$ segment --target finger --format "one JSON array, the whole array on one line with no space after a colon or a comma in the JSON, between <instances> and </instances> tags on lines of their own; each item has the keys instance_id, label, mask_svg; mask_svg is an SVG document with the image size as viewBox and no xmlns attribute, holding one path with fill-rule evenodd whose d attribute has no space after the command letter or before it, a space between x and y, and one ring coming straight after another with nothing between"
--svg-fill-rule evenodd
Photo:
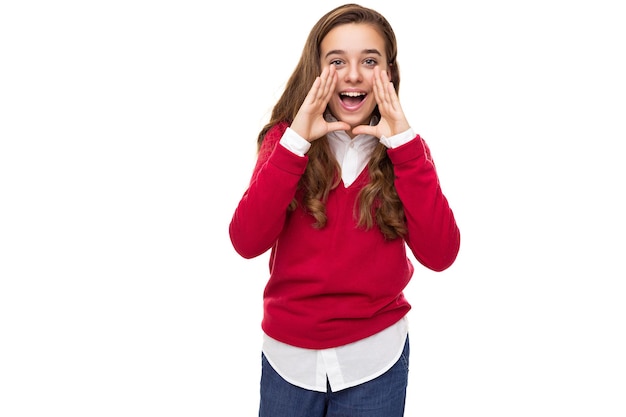
<instances>
[{"instance_id":1,"label":"finger","mask_svg":"<svg viewBox=\"0 0 626 417\"><path fill-rule=\"evenodd\" d=\"M382 79L382 71L377 66L374 71L374 85L375 97L379 105L384 105L386 98L386 93L384 87L384 83Z\"/></svg>"},{"instance_id":2,"label":"finger","mask_svg":"<svg viewBox=\"0 0 626 417\"><path fill-rule=\"evenodd\" d=\"M390 101L389 92L387 88L388 83L385 78L385 73L376 67L375 74L375 97L382 117L388 117L393 110L393 106Z\"/></svg>"},{"instance_id":3,"label":"finger","mask_svg":"<svg viewBox=\"0 0 626 417\"><path fill-rule=\"evenodd\" d=\"M331 97L334 92L337 80L337 75L334 67L331 66L324 70L325 78L324 76L324 81L320 97L323 101L324 106L327 104Z\"/></svg>"},{"instance_id":4,"label":"finger","mask_svg":"<svg viewBox=\"0 0 626 417\"><path fill-rule=\"evenodd\" d=\"M325 69L319 76L317 76L305 100L305 101L310 108L309 111L313 113L317 113L319 108L324 104L324 98L326 93L328 81L328 73Z\"/></svg>"},{"instance_id":5,"label":"finger","mask_svg":"<svg viewBox=\"0 0 626 417\"><path fill-rule=\"evenodd\" d=\"M373 136L377 136L377 126L362 125L358 125L352 129L352 133L355 135L364 134L368 134Z\"/></svg>"},{"instance_id":6,"label":"finger","mask_svg":"<svg viewBox=\"0 0 626 417\"><path fill-rule=\"evenodd\" d=\"M315 103L317 95L319 94L319 90L321 85L322 85L322 80L320 76L318 76L315 80L305 98L304 103L309 105L313 105Z\"/></svg>"},{"instance_id":7,"label":"finger","mask_svg":"<svg viewBox=\"0 0 626 417\"><path fill-rule=\"evenodd\" d=\"M382 75L382 81L385 88L386 93L386 97L388 101L394 110L398 111L400 107L399 104L399 99L394 86L389 77L386 71Z\"/></svg>"},{"instance_id":8,"label":"finger","mask_svg":"<svg viewBox=\"0 0 626 417\"><path fill-rule=\"evenodd\" d=\"M317 105L318 102L323 94L327 80L327 73L326 71L322 71L322 72L317 78L319 81L316 87L313 97L313 103L311 104Z\"/></svg>"},{"instance_id":9,"label":"finger","mask_svg":"<svg viewBox=\"0 0 626 417\"><path fill-rule=\"evenodd\" d=\"M393 84L390 80L388 75L386 71L380 71L379 83L380 82L379 88L385 91L380 95L382 96L380 105L382 114L383 112L390 117L393 114L397 114L401 109L397 93Z\"/></svg>"},{"instance_id":10,"label":"finger","mask_svg":"<svg viewBox=\"0 0 626 417\"><path fill-rule=\"evenodd\" d=\"M331 122L327 124L328 131L334 131L343 130L348 131L350 130L350 126L349 124L345 122L338 121L336 122Z\"/></svg>"}]
</instances>

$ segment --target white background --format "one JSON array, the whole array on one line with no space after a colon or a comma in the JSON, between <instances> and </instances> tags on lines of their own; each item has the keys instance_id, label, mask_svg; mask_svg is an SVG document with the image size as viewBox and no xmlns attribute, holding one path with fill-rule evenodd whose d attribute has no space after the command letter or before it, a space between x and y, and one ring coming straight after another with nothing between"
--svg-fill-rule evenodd
<instances>
[{"instance_id":1,"label":"white background","mask_svg":"<svg viewBox=\"0 0 626 417\"><path fill-rule=\"evenodd\" d=\"M257 412L260 354L261 295L267 275L267 256L247 261L235 254L228 237L228 222L253 170L256 136L299 58L307 33L320 16L341 2L122 1L6 1L0 8L0 416L254 416ZM443 273L433 273L418 265L406 293L413 306L410 316L412 350L407 416L626 416L626 294L623 143L626 138L625 18L616 1L371 1L362 3L383 12L397 32L402 79L400 97L411 124L429 143L447 196L455 212L463 236L457 263Z\"/></svg>"}]
</instances>

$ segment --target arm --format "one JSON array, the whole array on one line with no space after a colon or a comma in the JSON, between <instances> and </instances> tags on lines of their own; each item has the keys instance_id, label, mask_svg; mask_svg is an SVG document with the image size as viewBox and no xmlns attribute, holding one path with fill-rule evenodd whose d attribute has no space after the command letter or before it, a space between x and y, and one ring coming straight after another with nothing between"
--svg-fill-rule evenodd
<instances>
[{"instance_id":1,"label":"arm","mask_svg":"<svg viewBox=\"0 0 626 417\"><path fill-rule=\"evenodd\" d=\"M460 244L460 234L453 214L441 189L435 167L426 144L419 135L406 137L412 131L403 111L396 92L386 73L377 67L374 70L374 92L381 115L381 119L377 126L367 126L363 125L353 129L353 133L368 133L380 138L382 143L389 148L387 152L394 166L395 179L394 183L404 208L408 230L405 241L418 261L428 268L437 271L443 271L453 263L457 256Z\"/></svg>"},{"instance_id":2,"label":"arm","mask_svg":"<svg viewBox=\"0 0 626 417\"><path fill-rule=\"evenodd\" d=\"M229 227L230 238L234 248L243 258L252 258L260 255L272 247L282 230L287 214L287 207L294 197L298 182L305 170L308 158L296 155L282 146L277 145L287 127L287 123L281 123L270 129L263 140L258 159L248 188L236 208Z\"/></svg>"},{"instance_id":3,"label":"arm","mask_svg":"<svg viewBox=\"0 0 626 417\"><path fill-rule=\"evenodd\" d=\"M387 151L394 166L396 189L403 204L407 222L408 232L404 239L418 261L430 269L437 271L443 271L452 265L458 253L460 245L460 233L452 211L442 191L434 164L428 146L418 134L414 139L405 144Z\"/></svg>"},{"instance_id":4,"label":"arm","mask_svg":"<svg viewBox=\"0 0 626 417\"><path fill-rule=\"evenodd\" d=\"M263 141L249 187L240 201L229 226L231 241L236 251L246 259L258 256L270 249L274 245L282 230L286 219L288 206L295 195L298 183L306 168L308 157L303 153L299 156L278 143L287 129L287 123L282 122L276 125L268 131ZM323 114L337 81L337 75L333 67L324 69L314 82L290 126L294 133L303 141L311 142L334 130L350 129L349 124L342 122L328 122L324 120Z\"/></svg>"}]
</instances>

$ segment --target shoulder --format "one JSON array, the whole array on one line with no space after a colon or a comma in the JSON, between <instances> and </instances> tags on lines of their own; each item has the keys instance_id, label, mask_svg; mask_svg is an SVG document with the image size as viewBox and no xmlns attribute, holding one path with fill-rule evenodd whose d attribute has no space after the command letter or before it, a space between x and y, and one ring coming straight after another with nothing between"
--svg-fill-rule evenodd
<instances>
[{"instance_id":1,"label":"shoulder","mask_svg":"<svg viewBox=\"0 0 626 417\"><path fill-rule=\"evenodd\" d=\"M263 162L268 159L276 147L289 125L286 121L282 121L275 124L268 129L264 136L258 151L258 161Z\"/></svg>"},{"instance_id":2,"label":"shoulder","mask_svg":"<svg viewBox=\"0 0 626 417\"><path fill-rule=\"evenodd\" d=\"M277 123L270 127L264 137L264 141L276 142L280 140L286 130L290 125L286 121L282 121Z\"/></svg>"}]
</instances>

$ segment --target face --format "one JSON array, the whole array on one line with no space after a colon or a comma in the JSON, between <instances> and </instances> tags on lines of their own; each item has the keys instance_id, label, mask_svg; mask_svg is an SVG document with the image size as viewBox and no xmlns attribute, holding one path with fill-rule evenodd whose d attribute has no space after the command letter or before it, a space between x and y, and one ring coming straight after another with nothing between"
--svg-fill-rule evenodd
<instances>
[{"instance_id":1,"label":"face","mask_svg":"<svg viewBox=\"0 0 626 417\"><path fill-rule=\"evenodd\" d=\"M328 103L329 108L334 117L349 124L353 127L363 124L369 124L372 113L376 106L375 98L372 90L373 84L374 69L377 65L382 70L387 70L385 43L383 38L370 24L355 24L351 23L341 25L334 28L325 36L320 45L321 53L320 59L323 68L330 66L334 66L338 75L338 80L335 93Z\"/></svg>"}]
</instances>

